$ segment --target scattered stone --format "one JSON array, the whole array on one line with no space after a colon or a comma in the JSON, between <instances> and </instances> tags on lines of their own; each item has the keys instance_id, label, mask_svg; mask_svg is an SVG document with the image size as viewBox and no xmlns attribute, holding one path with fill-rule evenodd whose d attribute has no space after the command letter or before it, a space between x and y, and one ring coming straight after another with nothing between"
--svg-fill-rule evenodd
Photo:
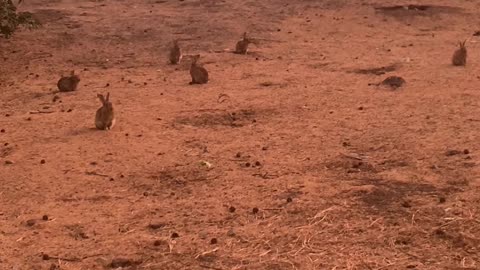
<instances>
[{"instance_id":1,"label":"scattered stone","mask_svg":"<svg viewBox=\"0 0 480 270\"><path fill-rule=\"evenodd\" d=\"M173 232L171 236L172 239L179 238L179 234L175 232Z\"/></svg>"},{"instance_id":2,"label":"scattered stone","mask_svg":"<svg viewBox=\"0 0 480 270\"><path fill-rule=\"evenodd\" d=\"M445 154L447 156L452 156L461 154L462 152L458 150L447 150Z\"/></svg>"},{"instance_id":3,"label":"scattered stone","mask_svg":"<svg viewBox=\"0 0 480 270\"><path fill-rule=\"evenodd\" d=\"M383 85L385 85L391 87L392 89L396 89L400 87L407 82L401 77L397 76L389 76L380 83Z\"/></svg>"},{"instance_id":4,"label":"scattered stone","mask_svg":"<svg viewBox=\"0 0 480 270\"><path fill-rule=\"evenodd\" d=\"M227 236L232 237L234 237L236 235L233 229L229 229L227 232Z\"/></svg>"},{"instance_id":5,"label":"scattered stone","mask_svg":"<svg viewBox=\"0 0 480 270\"><path fill-rule=\"evenodd\" d=\"M241 153L239 151L236 155L236 158L240 158L241 157Z\"/></svg>"},{"instance_id":6,"label":"scattered stone","mask_svg":"<svg viewBox=\"0 0 480 270\"><path fill-rule=\"evenodd\" d=\"M114 258L109 265L109 267L114 269L121 268L130 267L135 265L139 263L129 259L123 258Z\"/></svg>"},{"instance_id":7,"label":"scattered stone","mask_svg":"<svg viewBox=\"0 0 480 270\"><path fill-rule=\"evenodd\" d=\"M12 161L8 160L6 160L5 163L7 165L11 165L14 163Z\"/></svg>"},{"instance_id":8,"label":"scattered stone","mask_svg":"<svg viewBox=\"0 0 480 270\"><path fill-rule=\"evenodd\" d=\"M42 259L45 260L49 260L50 258L51 257L47 254L42 254Z\"/></svg>"},{"instance_id":9,"label":"scattered stone","mask_svg":"<svg viewBox=\"0 0 480 270\"><path fill-rule=\"evenodd\" d=\"M446 202L446 198L442 196L440 197L439 198L439 203L445 203Z\"/></svg>"},{"instance_id":10,"label":"scattered stone","mask_svg":"<svg viewBox=\"0 0 480 270\"><path fill-rule=\"evenodd\" d=\"M261 166L261 163L258 161L256 161L255 164L255 166Z\"/></svg>"},{"instance_id":11,"label":"scattered stone","mask_svg":"<svg viewBox=\"0 0 480 270\"><path fill-rule=\"evenodd\" d=\"M160 229L166 226L166 224L164 223L152 223L148 225L148 228L155 230Z\"/></svg>"},{"instance_id":12,"label":"scattered stone","mask_svg":"<svg viewBox=\"0 0 480 270\"><path fill-rule=\"evenodd\" d=\"M50 220L49 219L48 215L43 215L42 218L42 220L46 221Z\"/></svg>"},{"instance_id":13,"label":"scattered stone","mask_svg":"<svg viewBox=\"0 0 480 270\"><path fill-rule=\"evenodd\" d=\"M250 167L252 165L248 162L246 162L245 165L245 167Z\"/></svg>"},{"instance_id":14,"label":"scattered stone","mask_svg":"<svg viewBox=\"0 0 480 270\"><path fill-rule=\"evenodd\" d=\"M210 244L214 245L218 243L218 240L216 238L212 238L210 242Z\"/></svg>"},{"instance_id":15,"label":"scattered stone","mask_svg":"<svg viewBox=\"0 0 480 270\"><path fill-rule=\"evenodd\" d=\"M254 214L257 214L259 211L260 210L256 207L255 206L252 210L253 215Z\"/></svg>"},{"instance_id":16,"label":"scattered stone","mask_svg":"<svg viewBox=\"0 0 480 270\"><path fill-rule=\"evenodd\" d=\"M402 207L408 208L412 207L411 206L410 202L406 201L402 202Z\"/></svg>"},{"instance_id":17,"label":"scattered stone","mask_svg":"<svg viewBox=\"0 0 480 270\"><path fill-rule=\"evenodd\" d=\"M466 155L467 155L471 152L467 149L464 149L463 153Z\"/></svg>"},{"instance_id":18,"label":"scattered stone","mask_svg":"<svg viewBox=\"0 0 480 270\"><path fill-rule=\"evenodd\" d=\"M41 164L45 164L46 163L45 159L42 159L40 162Z\"/></svg>"},{"instance_id":19,"label":"scattered stone","mask_svg":"<svg viewBox=\"0 0 480 270\"><path fill-rule=\"evenodd\" d=\"M286 203L290 203L294 200L290 197L288 197L286 201L288 202Z\"/></svg>"},{"instance_id":20,"label":"scattered stone","mask_svg":"<svg viewBox=\"0 0 480 270\"><path fill-rule=\"evenodd\" d=\"M230 213L234 213L236 210L236 208L232 206L230 206L228 210L229 210Z\"/></svg>"},{"instance_id":21,"label":"scattered stone","mask_svg":"<svg viewBox=\"0 0 480 270\"><path fill-rule=\"evenodd\" d=\"M36 224L36 220L34 219L30 219L26 221L26 225L30 227L34 226Z\"/></svg>"}]
</instances>

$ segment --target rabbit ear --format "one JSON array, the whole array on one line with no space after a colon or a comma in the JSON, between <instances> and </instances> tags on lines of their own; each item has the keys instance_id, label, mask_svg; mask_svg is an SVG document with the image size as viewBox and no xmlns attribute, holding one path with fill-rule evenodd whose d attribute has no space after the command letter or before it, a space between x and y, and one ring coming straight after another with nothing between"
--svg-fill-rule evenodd
<instances>
[{"instance_id":1,"label":"rabbit ear","mask_svg":"<svg viewBox=\"0 0 480 270\"><path fill-rule=\"evenodd\" d=\"M103 95L101 94L97 94L97 97L101 100L102 104L105 104L105 100L106 101Z\"/></svg>"}]
</instances>

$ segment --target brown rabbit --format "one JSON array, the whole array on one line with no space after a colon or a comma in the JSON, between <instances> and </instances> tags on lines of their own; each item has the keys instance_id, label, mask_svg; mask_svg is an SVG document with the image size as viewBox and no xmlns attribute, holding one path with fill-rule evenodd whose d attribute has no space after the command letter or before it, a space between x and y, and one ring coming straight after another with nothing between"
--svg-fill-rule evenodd
<instances>
[{"instance_id":1,"label":"brown rabbit","mask_svg":"<svg viewBox=\"0 0 480 270\"><path fill-rule=\"evenodd\" d=\"M248 38L247 37L247 32L244 32L243 37L242 39L237 42L236 47L234 53L239 54L247 54L249 44L254 42Z\"/></svg>"},{"instance_id":2,"label":"brown rabbit","mask_svg":"<svg viewBox=\"0 0 480 270\"><path fill-rule=\"evenodd\" d=\"M208 82L209 78L208 72L205 68L198 64L197 63L197 62L200 57L198 54L193 56L193 60L190 69L190 73L192 80L189 84L204 84Z\"/></svg>"},{"instance_id":3,"label":"brown rabbit","mask_svg":"<svg viewBox=\"0 0 480 270\"><path fill-rule=\"evenodd\" d=\"M169 60L171 64L176 64L180 63L181 60L183 55L182 54L181 48L179 47L178 40L174 40L173 43L173 45L170 50L169 56Z\"/></svg>"},{"instance_id":4,"label":"brown rabbit","mask_svg":"<svg viewBox=\"0 0 480 270\"><path fill-rule=\"evenodd\" d=\"M74 71L71 71L71 72L70 76L62 76L59 80L57 84L57 86L60 92L71 92L76 90L79 82L80 82L80 79L78 75L76 75Z\"/></svg>"},{"instance_id":5,"label":"brown rabbit","mask_svg":"<svg viewBox=\"0 0 480 270\"><path fill-rule=\"evenodd\" d=\"M466 40L462 42L459 42L459 47L454 53L452 57L452 64L455 66L464 66L466 65L467 57L467 50L465 46Z\"/></svg>"},{"instance_id":6,"label":"brown rabbit","mask_svg":"<svg viewBox=\"0 0 480 270\"><path fill-rule=\"evenodd\" d=\"M110 130L115 124L115 120L113 106L111 102L109 100L109 93L107 93L106 98L101 94L97 94L97 96L100 100L102 103L102 107L99 108L96 112L95 121L95 125L97 129L102 130Z\"/></svg>"}]
</instances>

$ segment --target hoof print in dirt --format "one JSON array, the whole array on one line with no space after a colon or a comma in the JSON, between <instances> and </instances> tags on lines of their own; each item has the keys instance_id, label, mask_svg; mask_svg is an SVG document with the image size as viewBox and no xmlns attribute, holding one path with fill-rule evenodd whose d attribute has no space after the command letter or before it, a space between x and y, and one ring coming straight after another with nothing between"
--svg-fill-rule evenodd
<instances>
[{"instance_id":1,"label":"hoof print in dirt","mask_svg":"<svg viewBox=\"0 0 480 270\"><path fill-rule=\"evenodd\" d=\"M108 266L113 269L121 268L130 267L137 265L138 265L142 262L130 259L124 258L114 258Z\"/></svg>"},{"instance_id":2,"label":"hoof print in dirt","mask_svg":"<svg viewBox=\"0 0 480 270\"><path fill-rule=\"evenodd\" d=\"M381 82L382 85L390 87L393 91L394 90L403 86L406 82L402 77L396 76L389 76Z\"/></svg>"}]
</instances>

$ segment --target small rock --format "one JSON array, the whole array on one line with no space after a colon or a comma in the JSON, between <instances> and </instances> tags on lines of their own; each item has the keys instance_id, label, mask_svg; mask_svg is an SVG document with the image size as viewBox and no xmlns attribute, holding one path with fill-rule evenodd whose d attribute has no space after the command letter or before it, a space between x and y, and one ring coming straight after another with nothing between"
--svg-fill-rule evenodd
<instances>
[{"instance_id":1,"label":"small rock","mask_svg":"<svg viewBox=\"0 0 480 270\"><path fill-rule=\"evenodd\" d=\"M46 221L50 220L49 219L48 215L43 215L42 218L42 220Z\"/></svg>"},{"instance_id":2,"label":"small rock","mask_svg":"<svg viewBox=\"0 0 480 270\"><path fill-rule=\"evenodd\" d=\"M411 205L408 201L404 201L402 204L402 207L409 208L411 207Z\"/></svg>"},{"instance_id":3,"label":"small rock","mask_svg":"<svg viewBox=\"0 0 480 270\"><path fill-rule=\"evenodd\" d=\"M288 202L286 203L290 203L294 200L290 197L288 197L286 201Z\"/></svg>"},{"instance_id":4,"label":"small rock","mask_svg":"<svg viewBox=\"0 0 480 270\"><path fill-rule=\"evenodd\" d=\"M51 257L47 254L42 254L42 259L45 260L49 260L50 258Z\"/></svg>"},{"instance_id":5,"label":"small rock","mask_svg":"<svg viewBox=\"0 0 480 270\"><path fill-rule=\"evenodd\" d=\"M236 155L236 158L240 158L241 157L241 153L239 151Z\"/></svg>"},{"instance_id":6,"label":"small rock","mask_svg":"<svg viewBox=\"0 0 480 270\"><path fill-rule=\"evenodd\" d=\"M457 150L447 150L445 154L447 156L452 156L457 155L462 153L461 151Z\"/></svg>"},{"instance_id":7,"label":"small rock","mask_svg":"<svg viewBox=\"0 0 480 270\"><path fill-rule=\"evenodd\" d=\"M402 77L396 76L391 76L389 77L388 77L381 82L381 84L389 86L393 89L395 89L401 87L406 82Z\"/></svg>"},{"instance_id":8,"label":"small rock","mask_svg":"<svg viewBox=\"0 0 480 270\"><path fill-rule=\"evenodd\" d=\"M5 133L5 129L1 129L0 132L1 133Z\"/></svg>"},{"instance_id":9,"label":"small rock","mask_svg":"<svg viewBox=\"0 0 480 270\"><path fill-rule=\"evenodd\" d=\"M14 163L12 161L8 160L6 160L5 163L7 165L11 165Z\"/></svg>"},{"instance_id":10,"label":"small rock","mask_svg":"<svg viewBox=\"0 0 480 270\"><path fill-rule=\"evenodd\" d=\"M114 258L109 265L110 267L115 269L117 268L121 268L133 266L133 265L138 264L134 261L129 259L123 258Z\"/></svg>"},{"instance_id":11,"label":"small rock","mask_svg":"<svg viewBox=\"0 0 480 270\"><path fill-rule=\"evenodd\" d=\"M439 198L439 203L445 203L446 202L446 198L442 196L440 197Z\"/></svg>"},{"instance_id":12,"label":"small rock","mask_svg":"<svg viewBox=\"0 0 480 270\"><path fill-rule=\"evenodd\" d=\"M252 165L248 162L246 162L245 165L245 167L250 167Z\"/></svg>"},{"instance_id":13,"label":"small rock","mask_svg":"<svg viewBox=\"0 0 480 270\"><path fill-rule=\"evenodd\" d=\"M148 225L148 228L155 230L160 229L166 226L166 224L162 223L152 223Z\"/></svg>"},{"instance_id":14,"label":"small rock","mask_svg":"<svg viewBox=\"0 0 480 270\"><path fill-rule=\"evenodd\" d=\"M175 232L173 232L171 236L172 239L179 238L179 234Z\"/></svg>"},{"instance_id":15,"label":"small rock","mask_svg":"<svg viewBox=\"0 0 480 270\"><path fill-rule=\"evenodd\" d=\"M40 162L41 164L45 164L46 163L45 159L42 159Z\"/></svg>"},{"instance_id":16,"label":"small rock","mask_svg":"<svg viewBox=\"0 0 480 270\"><path fill-rule=\"evenodd\" d=\"M253 215L254 214L257 214L259 211L260 210L256 207L255 206L252 210Z\"/></svg>"},{"instance_id":17,"label":"small rock","mask_svg":"<svg viewBox=\"0 0 480 270\"><path fill-rule=\"evenodd\" d=\"M255 166L261 166L261 163L258 161L256 161L255 164Z\"/></svg>"},{"instance_id":18,"label":"small rock","mask_svg":"<svg viewBox=\"0 0 480 270\"><path fill-rule=\"evenodd\" d=\"M236 208L232 206L230 206L228 210L229 210L230 213L234 213L236 210Z\"/></svg>"},{"instance_id":19,"label":"small rock","mask_svg":"<svg viewBox=\"0 0 480 270\"><path fill-rule=\"evenodd\" d=\"M216 238L212 238L210 242L210 244L214 245L218 243L218 240Z\"/></svg>"},{"instance_id":20,"label":"small rock","mask_svg":"<svg viewBox=\"0 0 480 270\"><path fill-rule=\"evenodd\" d=\"M233 229L229 229L227 232L227 236L232 237L234 237L236 235Z\"/></svg>"},{"instance_id":21,"label":"small rock","mask_svg":"<svg viewBox=\"0 0 480 270\"><path fill-rule=\"evenodd\" d=\"M31 219L26 221L26 225L32 227L30 226L34 226L36 224L36 220L35 219Z\"/></svg>"},{"instance_id":22,"label":"small rock","mask_svg":"<svg viewBox=\"0 0 480 270\"><path fill-rule=\"evenodd\" d=\"M464 149L463 153L466 155L467 155L471 152L467 149Z\"/></svg>"}]
</instances>

